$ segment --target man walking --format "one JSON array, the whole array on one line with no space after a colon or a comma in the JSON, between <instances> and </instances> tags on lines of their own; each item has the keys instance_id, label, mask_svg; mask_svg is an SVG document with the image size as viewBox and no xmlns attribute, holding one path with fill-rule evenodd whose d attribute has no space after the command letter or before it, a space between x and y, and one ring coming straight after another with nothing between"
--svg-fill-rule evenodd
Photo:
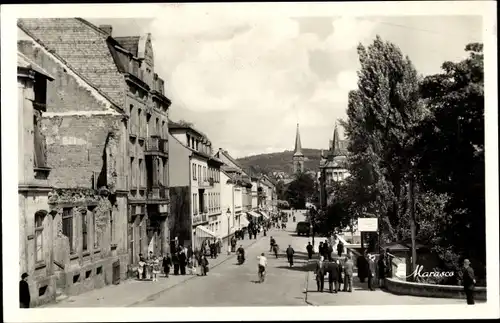
<instances>
[{"instance_id":1,"label":"man walking","mask_svg":"<svg viewBox=\"0 0 500 323\"><path fill-rule=\"evenodd\" d=\"M317 285L318 292L323 292L324 286L325 267L324 258L325 257L321 256L320 257L317 263L315 273L316 273L316 277Z\"/></svg>"},{"instance_id":2,"label":"man walking","mask_svg":"<svg viewBox=\"0 0 500 323\"><path fill-rule=\"evenodd\" d=\"M329 289L330 293L338 293L339 287L338 288L339 272L339 267L337 263L337 262L336 258L329 266L328 272L329 278Z\"/></svg>"},{"instance_id":3,"label":"man walking","mask_svg":"<svg viewBox=\"0 0 500 323\"><path fill-rule=\"evenodd\" d=\"M466 293L467 304L469 305L473 305L475 304L474 297L474 287L476 283L475 277L474 275L474 271L472 267L470 267L470 263L469 259L465 259L464 262L464 266L462 270L462 278L464 289L465 295Z\"/></svg>"},{"instance_id":4,"label":"man walking","mask_svg":"<svg viewBox=\"0 0 500 323\"><path fill-rule=\"evenodd\" d=\"M366 254L367 260L366 264L367 266L367 271L368 277L367 275L368 281L368 287L370 291L374 291L373 284L373 278L375 274L375 265L374 261L370 256L369 254Z\"/></svg>"},{"instance_id":5,"label":"man walking","mask_svg":"<svg viewBox=\"0 0 500 323\"><path fill-rule=\"evenodd\" d=\"M307 244L306 248L308 255L308 259L310 260L312 259L313 249L313 245L312 247L311 242L308 242L308 246Z\"/></svg>"},{"instance_id":6,"label":"man walking","mask_svg":"<svg viewBox=\"0 0 500 323\"><path fill-rule=\"evenodd\" d=\"M290 246L292 245L289 245L286 251L287 256L289 264L290 264L290 267L293 267L293 261L294 249Z\"/></svg>"},{"instance_id":7,"label":"man walking","mask_svg":"<svg viewBox=\"0 0 500 323\"><path fill-rule=\"evenodd\" d=\"M274 238L271 236L270 239L270 248L269 252L271 252L275 243L276 243Z\"/></svg>"},{"instance_id":8,"label":"man walking","mask_svg":"<svg viewBox=\"0 0 500 323\"><path fill-rule=\"evenodd\" d=\"M29 285L27 281L27 279L29 275L27 273L23 273L19 284L20 296L19 295L20 304L20 308L30 308L30 294Z\"/></svg>"},{"instance_id":9,"label":"man walking","mask_svg":"<svg viewBox=\"0 0 500 323\"><path fill-rule=\"evenodd\" d=\"M348 255L345 260L344 267L344 291L352 292L353 278L353 265L354 267L351 257L351 255Z\"/></svg>"}]
</instances>

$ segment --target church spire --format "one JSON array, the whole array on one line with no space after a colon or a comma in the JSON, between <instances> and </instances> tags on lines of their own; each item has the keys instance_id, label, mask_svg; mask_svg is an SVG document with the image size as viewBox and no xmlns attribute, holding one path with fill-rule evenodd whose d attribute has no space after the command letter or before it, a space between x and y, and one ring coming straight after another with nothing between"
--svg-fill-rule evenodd
<instances>
[{"instance_id":1,"label":"church spire","mask_svg":"<svg viewBox=\"0 0 500 323\"><path fill-rule=\"evenodd\" d=\"M296 137L295 144L294 156L303 156L301 144L299 128L299 124L297 123Z\"/></svg>"},{"instance_id":2,"label":"church spire","mask_svg":"<svg viewBox=\"0 0 500 323\"><path fill-rule=\"evenodd\" d=\"M332 146L332 153L334 156L338 156L342 154L341 152L340 145L340 140L337 127L337 123L335 123L334 131L333 135Z\"/></svg>"}]
</instances>

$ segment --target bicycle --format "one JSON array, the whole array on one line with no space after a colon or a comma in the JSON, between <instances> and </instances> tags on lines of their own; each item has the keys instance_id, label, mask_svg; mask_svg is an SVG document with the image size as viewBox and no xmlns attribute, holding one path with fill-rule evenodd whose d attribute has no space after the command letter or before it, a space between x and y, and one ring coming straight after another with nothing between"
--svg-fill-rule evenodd
<instances>
[{"instance_id":1,"label":"bicycle","mask_svg":"<svg viewBox=\"0 0 500 323\"><path fill-rule=\"evenodd\" d=\"M259 275L259 282L262 283L265 281L265 277L266 273L265 267L264 269L259 268L258 277Z\"/></svg>"}]
</instances>

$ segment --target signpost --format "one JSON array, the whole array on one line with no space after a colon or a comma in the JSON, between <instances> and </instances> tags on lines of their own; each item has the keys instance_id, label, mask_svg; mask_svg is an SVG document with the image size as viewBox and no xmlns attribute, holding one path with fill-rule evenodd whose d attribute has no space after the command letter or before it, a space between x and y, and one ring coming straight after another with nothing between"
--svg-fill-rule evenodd
<instances>
[{"instance_id":1,"label":"signpost","mask_svg":"<svg viewBox=\"0 0 500 323\"><path fill-rule=\"evenodd\" d=\"M366 232L378 232L378 218L358 218L358 231L360 232L361 238L361 247L364 253L364 244L363 233Z\"/></svg>"}]
</instances>

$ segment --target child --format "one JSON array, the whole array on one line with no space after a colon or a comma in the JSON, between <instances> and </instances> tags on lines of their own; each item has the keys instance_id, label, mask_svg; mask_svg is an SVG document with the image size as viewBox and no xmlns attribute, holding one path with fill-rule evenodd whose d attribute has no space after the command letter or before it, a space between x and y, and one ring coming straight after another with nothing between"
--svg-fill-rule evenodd
<instances>
[{"instance_id":1,"label":"child","mask_svg":"<svg viewBox=\"0 0 500 323\"><path fill-rule=\"evenodd\" d=\"M143 278L144 268L146 263L142 257L141 256L138 265L139 265L137 271L138 269L138 280L142 280Z\"/></svg>"},{"instance_id":2,"label":"child","mask_svg":"<svg viewBox=\"0 0 500 323\"><path fill-rule=\"evenodd\" d=\"M160 272L160 268L159 259L155 256L153 257L152 266L152 281L156 281L158 280L157 277Z\"/></svg>"},{"instance_id":3,"label":"child","mask_svg":"<svg viewBox=\"0 0 500 323\"><path fill-rule=\"evenodd\" d=\"M188 275L193 275L193 271L194 267L193 264L193 260L191 256L188 260L187 265L188 271Z\"/></svg>"}]
</instances>

